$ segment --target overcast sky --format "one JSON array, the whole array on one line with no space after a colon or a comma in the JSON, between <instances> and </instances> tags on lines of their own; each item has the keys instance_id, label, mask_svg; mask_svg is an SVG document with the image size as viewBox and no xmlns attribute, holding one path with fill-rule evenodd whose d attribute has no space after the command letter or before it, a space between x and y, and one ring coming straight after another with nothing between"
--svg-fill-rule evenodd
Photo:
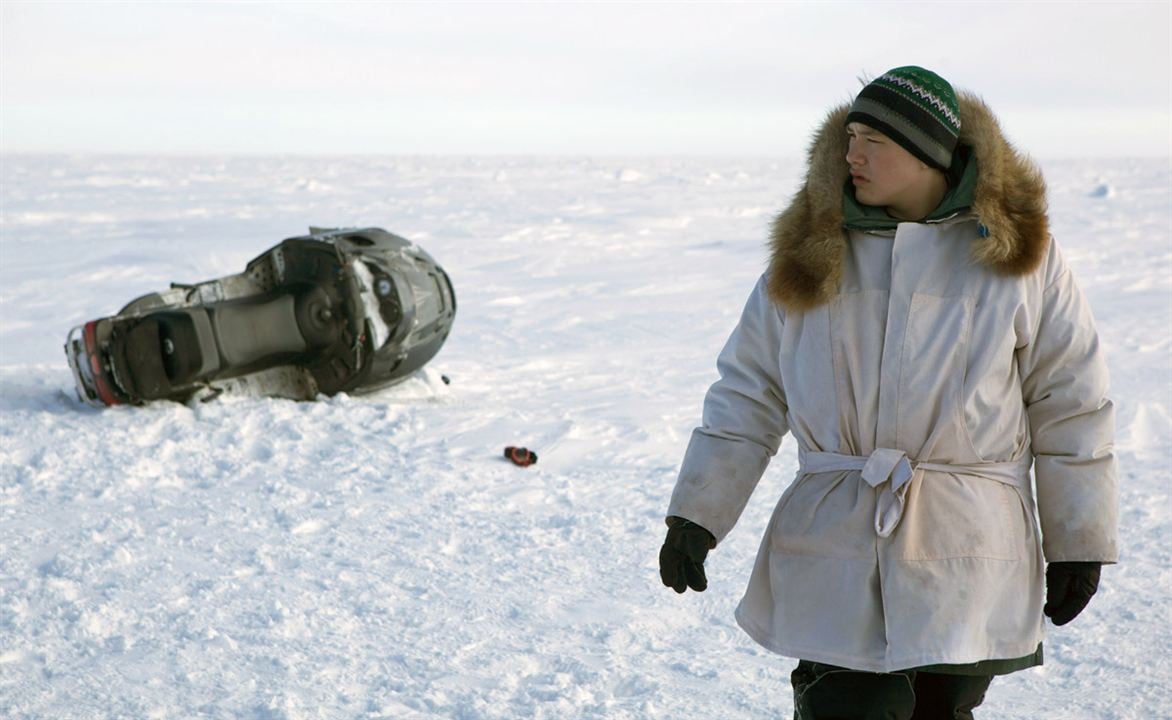
<instances>
[{"instance_id":1,"label":"overcast sky","mask_svg":"<svg viewBox=\"0 0 1172 720\"><path fill-rule=\"evenodd\" d=\"M930 67L960 87L979 92L994 109L1011 139L1037 157L1172 155L1172 2L1060 3L839 2L746 4L240 3L4 3L0 7L0 152L21 152L519 154L653 155L801 155L811 130L830 106L851 98L859 79L905 63Z\"/></svg>"}]
</instances>

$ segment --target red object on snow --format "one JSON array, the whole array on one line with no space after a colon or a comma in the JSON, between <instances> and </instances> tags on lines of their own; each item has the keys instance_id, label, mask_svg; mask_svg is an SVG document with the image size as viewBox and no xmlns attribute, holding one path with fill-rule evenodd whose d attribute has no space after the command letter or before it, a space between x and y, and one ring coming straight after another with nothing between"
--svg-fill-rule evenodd
<instances>
[{"instance_id":1,"label":"red object on snow","mask_svg":"<svg viewBox=\"0 0 1172 720\"><path fill-rule=\"evenodd\" d=\"M509 446L504 449L504 457L508 459L518 466L524 467L536 463L538 458L536 453L524 447L517 447Z\"/></svg>"}]
</instances>

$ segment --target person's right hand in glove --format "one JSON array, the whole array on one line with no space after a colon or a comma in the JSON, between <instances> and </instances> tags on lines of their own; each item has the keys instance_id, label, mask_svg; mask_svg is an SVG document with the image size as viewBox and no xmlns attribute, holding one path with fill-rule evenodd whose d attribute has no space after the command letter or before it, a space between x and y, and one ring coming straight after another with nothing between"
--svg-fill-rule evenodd
<instances>
[{"instance_id":1,"label":"person's right hand in glove","mask_svg":"<svg viewBox=\"0 0 1172 720\"><path fill-rule=\"evenodd\" d=\"M684 593L687 587L699 592L704 591L708 585L703 565L709 549L715 548L716 542L715 537L705 528L689 520L670 515L667 519L668 529L666 538L659 555L660 573L663 584L674 589L678 593Z\"/></svg>"}]
</instances>

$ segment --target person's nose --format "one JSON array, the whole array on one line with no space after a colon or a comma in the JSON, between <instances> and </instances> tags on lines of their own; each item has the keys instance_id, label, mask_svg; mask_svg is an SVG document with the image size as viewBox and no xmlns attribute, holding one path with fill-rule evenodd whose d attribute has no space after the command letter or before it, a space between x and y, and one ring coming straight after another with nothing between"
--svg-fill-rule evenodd
<instances>
[{"instance_id":1,"label":"person's nose","mask_svg":"<svg viewBox=\"0 0 1172 720\"><path fill-rule=\"evenodd\" d=\"M851 138L848 143L848 151L845 157L846 160L851 167L858 167L862 165L864 158L858 147L858 142L857 138Z\"/></svg>"}]
</instances>

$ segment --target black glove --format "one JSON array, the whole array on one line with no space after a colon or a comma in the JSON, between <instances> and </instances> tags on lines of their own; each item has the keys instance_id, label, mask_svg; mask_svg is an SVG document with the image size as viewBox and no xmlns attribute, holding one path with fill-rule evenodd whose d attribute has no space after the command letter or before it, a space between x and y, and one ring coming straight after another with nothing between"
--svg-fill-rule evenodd
<instances>
[{"instance_id":1,"label":"black glove","mask_svg":"<svg viewBox=\"0 0 1172 720\"><path fill-rule=\"evenodd\" d=\"M670 515L667 519L669 528L659 555L660 573L663 584L674 589L678 593L684 593L687 586L695 591L702 592L708 586L703 566L708 550L715 547L716 543L715 537L705 528L686 519Z\"/></svg>"},{"instance_id":2,"label":"black glove","mask_svg":"<svg viewBox=\"0 0 1172 720\"><path fill-rule=\"evenodd\" d=\"M1046 602L1043 610L1056 626L1065 625L1079 615L1097 591L1102 563L1090 561L1084 562L1072 562L1052 562L1046 568Z\"/></svg>"}]
</instances>

